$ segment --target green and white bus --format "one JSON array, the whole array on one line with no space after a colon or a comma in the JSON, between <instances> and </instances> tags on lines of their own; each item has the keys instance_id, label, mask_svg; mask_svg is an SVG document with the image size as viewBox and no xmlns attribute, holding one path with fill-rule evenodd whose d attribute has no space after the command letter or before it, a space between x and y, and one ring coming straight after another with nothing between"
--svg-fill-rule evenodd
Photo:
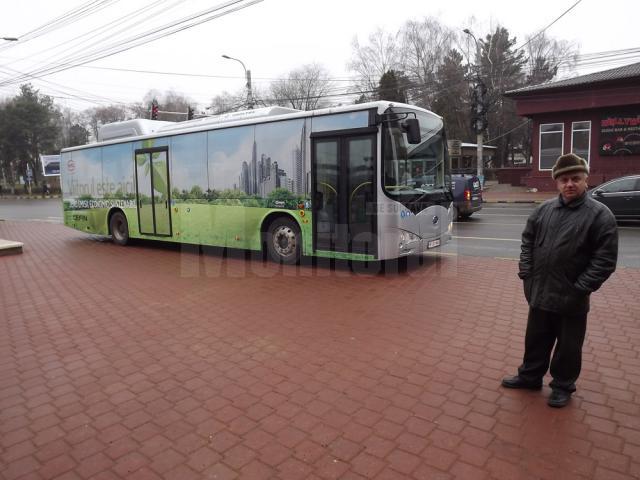
<instances>
[{"instance_id":1,"label":"green and white bus","mask_svg":"<svg viewBox=\"0 0 640 480\"><path fill-rule=\"evenodd\" d=\"M418 254L447 242L451 236L451 196L448 183L448 154L442 119L430 111L407 105L383 101L311 111L271 107L175 123L146 120L132 120L103 126L97 143L65 149L60 154L65 225L92 234L109 235L121 246L136 238L262 251L279 263L297 263L302 255L357 260L383 260Z\"/></svg>"}]
</instances>

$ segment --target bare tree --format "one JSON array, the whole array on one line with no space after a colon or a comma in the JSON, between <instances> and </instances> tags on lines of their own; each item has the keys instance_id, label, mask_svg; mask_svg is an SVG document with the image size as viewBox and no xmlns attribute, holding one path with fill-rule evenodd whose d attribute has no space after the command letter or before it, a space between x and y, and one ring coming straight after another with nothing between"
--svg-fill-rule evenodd
<instances>
[{"instance_id":1,"label":"bare tree","mask_svg":"<svg viewBox=\"0 0 640 480\"><path fill-rule=\"evenodd\" d=\"M270 90L271 96L270 103L302 110L310 110L321 107L327 102L323 99L330 92L332 85L328 72L323 66L314 63L306 65L292 71L285 77L272 83Z\"/></svg>"},{"instance_id":2,"label":"bare tree","mask_svg":"<svg viewBox=\"0 0 640 480\"><path fill-rule=\"evenodd\" d=\"M452 30L439 22L436 18L426 17L419 21L410 20L405 23L398 34L401 47L401 70L415 82L413 92L410 96L410 100L417 105L430 109L434 99L434 88L437 71L444 61L454 42L455 36Z\"/></svg>"},{"instance_id":3,"label":"bare tree","mask_svg":"<svg viewBox=\"0 0 640 480\"><path fill-rule=\"evenodd\" d=\"M189 106L193 106L193 101L183 94L173 90L169 90L163 93L156 90L150 90L144 97L142 105L146 108L146 119L151 109L151 104L154 99L158 100L159 108L159 112L157 120L170 121L178 122L186 120Z\"/></svg>"},{"instance_id":4,"label":"bare tree","mask_svg":"<svg viewBox=\"0 0 640 480\"><path fill-rule=\"evenodd\" d=\"M246 90L242 89L233 93L226 91L224 91L212 98L211 102L208 108L210 114L216 115L248 109ZM259 103L265 103L259 99L263 96L254 85L253 90L254 99Z\"/></svg>"},{"instance_id":5,"label":"bare tree","mask_svg":"<svg viewBox=\"0 0 640 480\"><path fill-rule=\"evenodd\" d=\"M93 137L97 139L99 127L106 124L125 120L130 118L127 109L124 105L108 105L110 106L90 108L84 111L83 115L85 119L84 123L88 125Z\"/></svg>"},{"instance_id":6,"label":"bare tree","mask_svg":"<svg viewBox=\"0 0 640 480\"><path fill-rule=\"evenodd\" d=\"M127 105L127 108L129 113L129 117L135 119L146 119L150 118L150 105L148 105L143 102L138 102Z\"/></svg>"},{"instance_id":7,"label":"bare tree","mask_svg":"<svg viewBox=\"0 0 640 480\"><path fill-rule=\"evenodd\" d=\"M241 109L245 101L242 95L234 94L224 90L222 93L213 97L209 106L210 113L215 115L235 111Z\"/></svg>"},{"instance_id":8,"label":"bare tree","mask_svg":"<svg viewBox=\"0 0 640 480\"><path fill-rule=\"evenodd\" d=\"M353 88L354 92L363 95L366 100L374 98L381 78L387 72L391 70L402 71L403 69L400 64L400 53L397 41L397 35L390 34L379 28L369 36L367 44L361 45L356 37L352 42L352 57L347 67L358 75Z\"/></svg>"},{"instance_id":9,"label":"bare tree","mask_svg":"<svg viewBox=\"0 0 640 480\"><path fill-rule=\"evenodd\" d=\"M527 36L525 46L527 58L527 76L526 83L529 85L539 84L553 79L561 68L570 72L574 67L577 61L578 55L578 48L573 44L564 40L556 40L548 37L544 32L531 36Z\"/></svg>"},{"instance_id":10,"label":"bare tree","mask_svg":"<svg viewBox=\"0 0 640 480\"><path fill-rule=\"evenodd\" d=\"M62 148L86 144L90 133L85 124L87 119L87 117L81 113L72 111L71 109L65 108L58 119L59 127L59 136L58 143Z\"/></svg>"}]
</instances>

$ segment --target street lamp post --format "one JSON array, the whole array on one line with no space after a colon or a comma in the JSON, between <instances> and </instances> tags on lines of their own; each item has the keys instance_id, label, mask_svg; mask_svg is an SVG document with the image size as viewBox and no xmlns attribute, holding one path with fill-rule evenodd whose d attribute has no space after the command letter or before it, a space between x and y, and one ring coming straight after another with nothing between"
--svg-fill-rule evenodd
<instances>
[{"instance_id":1,"label":"street lamp post","mask_svg":"<svg viewBox=\"0 0 640 480\"><path fill-rule=\"evenodd\" d=\"M474 127L477 137L477 175L482 183L484 185L483 164L483 132L486 127L484 119L485 114L484 109L484 100L485 86L480 76L479 66L476 70L476 83L474 87L475 106L474 117ZM473 34L469 29L464 29L463 32L471 37L474 41L476 46L477 57L478 61L481 57L480 47L475 36Z\"/></svg>"},{"instance_id":2,"label":"street lamp post","mask_svg":"<svg viewBox=\"0 0 640 480\"><path fill-rule=\"evenodd\" d=\"M247 103L249 109L253 109L254 104L253 99L251 81L251 71L246 69L244 63L240 60L236 58L231 57L227 55L222 55L223 58L231 60L235 60L241 64L245 72L246 83L247 93Z\"/></svg>"}]
</instances>

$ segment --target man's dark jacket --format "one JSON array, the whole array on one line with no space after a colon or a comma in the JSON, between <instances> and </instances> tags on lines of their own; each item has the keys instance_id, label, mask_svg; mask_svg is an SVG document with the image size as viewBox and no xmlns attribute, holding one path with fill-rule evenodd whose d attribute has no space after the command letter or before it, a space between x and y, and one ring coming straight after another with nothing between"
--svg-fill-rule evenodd
<instances>
[{"instance_id":1,"label":"man's dark jacket","mask_svg":"<svg viewBox=\"0 0 640 480\"><path fill-rule=\"evenodd\" d=\"M519 270L519 277L524 280L525 297L531 307L547 311L572 315L585 314L589 309L589 298L615 270L617 260L618 236L615 218L608 208L585 194L581 197L565 205L561 196L543 203L530 216L523 232Z\"/></svg>"}]
</instances>

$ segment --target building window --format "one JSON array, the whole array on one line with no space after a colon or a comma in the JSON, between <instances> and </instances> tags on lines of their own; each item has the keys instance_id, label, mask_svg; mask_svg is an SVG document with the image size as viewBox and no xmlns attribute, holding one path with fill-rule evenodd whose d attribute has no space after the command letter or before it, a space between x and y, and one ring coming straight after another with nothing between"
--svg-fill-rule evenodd
<instances>
[{"instance_id":1,"label":"building window","mask_svg":"<svg viewBox=\"0 0 640 480\"><path fill-rule=\"evenodd\" d=\"M540 124L540 143L539 166L539 170L551 170L557 159L563 153L563 123L555 123L551 124Z\"/></svg>"},{"instance_id":2,"label":"building window","mask_svg":"<svg viewBox=\"0 0 640 480\"><path fill-rule=\"evenodd\" d=\"M577 155L585 159L589 164L590 146L590 135L591 121L572 122L572 144L571 151Z\"/></svg>"}]
</instances>

